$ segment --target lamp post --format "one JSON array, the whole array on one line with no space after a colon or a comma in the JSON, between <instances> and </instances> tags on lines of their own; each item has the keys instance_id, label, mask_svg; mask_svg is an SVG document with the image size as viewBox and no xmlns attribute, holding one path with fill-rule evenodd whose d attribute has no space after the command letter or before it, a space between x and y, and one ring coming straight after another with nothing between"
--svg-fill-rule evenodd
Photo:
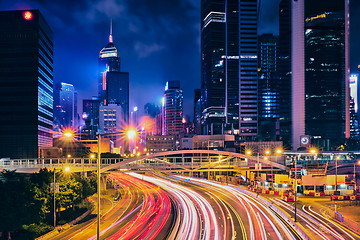
<instances>
[{"instance_id":1,"label":"lamp post","mask_svg":"<svg viewBox=\"0 0 360 240\"><path fill-rule=\"evenodd\" d=\"M260 161L259 152L257 152L257 176L258 178L260 167ZM250 156L251 154L252 156L252 152L251 150L247 150L246 149L245 154ZM255 176L255 180L256 182L256 178Z\"/></svg>"},{"instance_id":2,"label":"lamp post","mask_svg":"<svg viewBox=\"0 0 360 240\"><path fill-rule=\"evenodd\" d=\"M105 133L101 134L100 131L98 134L97 132L98 142L97 165L97 207L98 205L97 213L97 240L100 240L100 190L100 186L101 186L100 182L101 178L100 179L101 174L100 172L101 160L101 137L104 136L123 134L125 133L121 132ZM137 132L133 129L128 129L126 133L129 139L133 138L135 139ZM69 131L62 133L62 136L66 139L73 139L74 137L74 133ZM93 158L93 155L91 155L91 158Z\"/></svg>"},{"instance_id":3,"label":"lamp post","mask_svg":"<svg viewBox=\"0 0 360 240\"><path fill-rule=\"evenodd\" d=\"M335 161L335 166L336 164L335 169L336 173L335 178L335 191L337 191L338 179L338 164L337 164L341 157L340 156L336 156Z\"/></svg>"},{"instance_id":4,"label":"lamp post","mask_svg":"<svg viewBox=\"0 0 360 240\"><path fill-rule=\"evenodd\" d=\"M57 191L56 184L56 168L54 168L53 177L53 191L54 203L53 201L54 205L54 213L53 220L54 228L56 228L56 197L55 199L56 195L56 189ZM69 172L70 170L70 168L69 167L65 167L65 172Z\"/></svg>"},{"instance_id":5,"label":"lamp post","mask_svg":"<svg viewBox=\"0 0 360 240\"><path fill-rule=\"evenodd\" d=\"M295 159L295 172L294 176L295 180L294 187L294 193L295 197L294 206L294 222L298 221L297 220L297 160L300 159L300 153Z\"/></svg>"},{"instance_id":6,"label":"lamp post","mask_svg":"<svg viewBox=\"0 0 360 240\"><path fill-rule=\"evenodd\" d=\"M360 160L354 163L354 187L355 191L354 192L355 194L353 195L356 195L356 189L357 191L356 186L356 165L360 165Z\"/></svg>"}]
</instances>

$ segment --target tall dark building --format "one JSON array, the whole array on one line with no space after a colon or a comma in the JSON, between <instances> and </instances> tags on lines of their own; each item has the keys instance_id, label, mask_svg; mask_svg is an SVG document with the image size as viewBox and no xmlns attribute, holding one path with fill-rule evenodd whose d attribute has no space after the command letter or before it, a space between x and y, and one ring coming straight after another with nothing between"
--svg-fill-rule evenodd
<instances>
[{"instance_id":1,"label":"tall dark building","mask_svg":"<svg viewBox=\"0 0 360 240\"><path fill-rule=\"evenodd\" d=\"M93 134L97 134L96 133L99 127L99 114L100 100L95 97L96 98L90 99L83 99L83 112L82 117L85 123L86 132Z\"/></svg>"},{"instance_id":2,"label":"tall dark building","mask_svg":"<svg viewBox=\"0 0 360 240\"><path fill-rule=\"evenodd\" d=\"M127 125L129 122L129 72L120 72L120 57L118 57L118 51L113 43L112 30L112 26L110 29L109 43L100 51L99 58L99 73L98 90L100 102L101 105L116 104L122 106L124 113L124 121Z\"/></svg>"},{"instance_id":3,"label":"tall dark building","mask_svg":"<svg viewBox=\"0 0 360 240\"><path fill-rule=\"evenodd\" d=\"M0 151L1 157L20 158L35 158L39 156L39 148L52 146L53 102L53 33L44 18L38 10L26 10L22 11L0 11L0 117Z\"/></svg>"},{"instance_id":4,"label":"tall dark building","mask_svg":"<svg viewBox=\"0 0 360 240\"><path fill-rule=\"evenodd\" d=\"M258 116L259 120L259 140L278 140L280 136L280 103L279 99L280 95L280 88L281 82L278 73L278 37L271 34L262 34L258 40L258 73L259 77L258 82L258 108L259 112Z\"/></svg>"},{"instance_id":5,"label":"tall dark building","mask_svg":"<svg viewBox=\"0 0 360 240\"><path fill-rule=\"evenodd\" d=\"M291 12L291 0L281 0L279 4L279 28L278 61L278 75L280 80L279 91L279 100L280 122L280 140L282 140L285 146L290 146L291 142L291 76Z\"/></svg>"},{"instance_id":6,"label":"tall dark building","mask_svg":"<svg viewBox=\"0 0 360 240\"><path fill-rule=\"evenodd\" d=\"M75 108L74 88L72 84L65 83L61 82L63 83L58 83L54 84L54 105L53 103L54 109L54 130L60 130L63 128L74 128L74 114Z\"/></svg>"},{"instance_id":7,"label":"tall dark building","mask_svg":"<svg viewBox=\"0 0 360 240\"><path fill-rule=\"evenodd\" d=\"M194 92L194 122L194 133L198 135L201 134L201 89L195 89Z\"/></svg>"},{"instance_id":8,"label":"tall dark building","mask_svg":"<svg viewBox=\"0 0 360 240\"><path fill-rule=\"evenodd\" d=\"M323 0L301 0L292 2L292 47L293 51L292 60L292 100L293 106L292 110L293 114L293 147L298 147L300 142L301 135L310 135L330 142L330 145L335 146L343 142L345 138L350 138L349 83L349 9L347 0L328 0L325 5Z\"/></svg>"},{"instance_id":9,"label":"tall dark building","mask_svg":"<svg viewBox=\"0 0 360 240\"><path fill-rule=\"evenodd\" d=\"M180 81L168 81L165 88L164 99L164 135L178 135L182 132L183 128L182 119L183 121L183 91L180 87Z\"/></svg>"},{"instance_id":10,"label":"tall dark building","mask_svg":"<svg viewBox=\"0 0 360 240\"><path fill-rule=\"evenodd\" d=\"M215 134L230 133L240 135L243 140L250 140L255 139L258 133L258 121L257 116L258 112L257 89L257 32L258 0L201 0L201 57L202 63L201 102L202 114L201 121L203 134Z\"/></svg>"}]
</instances>

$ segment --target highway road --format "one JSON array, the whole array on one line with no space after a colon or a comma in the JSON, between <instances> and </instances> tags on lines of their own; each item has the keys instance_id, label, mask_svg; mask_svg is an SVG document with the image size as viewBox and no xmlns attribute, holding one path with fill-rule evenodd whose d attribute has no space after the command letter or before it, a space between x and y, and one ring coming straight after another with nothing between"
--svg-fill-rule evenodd
<instances>
[{"instance_id":1,"label":"highway road","mask_svg":"<svg viewBox=\"0 0 360 240\"><path fill-rule=\"evenodd\" d=\"M266 198L236 186L226 185L203 179L169 175L157 173L147 174L110 172L108 178L120 187L121 197L107 212L102 214L101 223L101 239L185 239L213 240L228 239L260 240L277 239L330 239L348 240L360 239L360 237L321 215L312 205L299 205L298 216L298 223L294 223L292 219L294 209L292 205L275 198ZM92 219L71 228L52 239L96 239L96 220Z\"/></svg>"}]
</instances>

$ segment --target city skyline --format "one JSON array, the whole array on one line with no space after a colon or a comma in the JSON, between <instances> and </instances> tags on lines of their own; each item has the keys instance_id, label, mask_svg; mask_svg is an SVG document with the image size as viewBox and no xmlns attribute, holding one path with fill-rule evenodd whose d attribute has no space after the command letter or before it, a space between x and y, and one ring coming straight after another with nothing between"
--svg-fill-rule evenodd
<instances>
[{"instance_id":1,"label":"city skyline","mask_svg":"<svg viewBox=\"0 0 360 240\"><path fill-rule=\"evenodd\" d=\"M70 5L65 1L56 1L51 4L39 1L25 1L17 0L10 3L0 3L0 10L40 9L49 22L54 31L54 42L56 47L54 51L54 82L67 82L72 84L79 93L78 100L80 104L83 99L90 99L97 94L98 53L108 41L110 25L110 20L113 19L113 39L122 60L122 70L130 73L130 108L137 106L142 114L144 105L148 102L161 103L163 87L167 81L180 80L184 88L184 112L192 119L194 88L200 88L201 77L200 70L200 1L188 1L181 3L169 3L165 1L158 1L150 3L141 2L141 8L134 8L133 3L110 1L95 2L94 4L86 4L86 2L78 2L74 5ZM278 33L277 21L278 17L277 4L272 4L267 1L262 1L260 16L259 34L269 32ZM141 95L144 99L140 99L140 91L151 89L151 94ZM274 11L263 11L273 6ZM179 20L180 13L184 13L183 19ZM78 111L81 115L81 106Z\"/></svg>"}]
</instances>

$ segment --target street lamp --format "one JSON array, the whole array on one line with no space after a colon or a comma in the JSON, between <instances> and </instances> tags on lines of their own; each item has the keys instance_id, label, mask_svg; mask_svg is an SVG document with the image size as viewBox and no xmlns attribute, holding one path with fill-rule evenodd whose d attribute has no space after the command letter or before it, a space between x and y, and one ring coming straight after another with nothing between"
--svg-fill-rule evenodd
<instances>
[{"instance_id":1,"label":"street lamp","mask_svg":"<svg viewBox=\"0 0 360 240\"><path fill-rule=\"evenodd\" d=\"M104 136L108 136L122 134L126 134L129 140L134 138L134 141L137 134L136 130L132 128L131 128L124 132L119 132L105 133L101 134L100 132L97 133L98 141L97 165L97 206L98 204L97 213L97 239L99 240L100 238L100 178L101 152L101 137ZM66 131L62 132L62 135L64 139L69 140L74 139L74 135L75 135L73 131L67 129ZM89 158L95 158L95 154L91 154Z\"/></svg>"},{"instance_id":2,"label":"street lamp","mask_svg":"<svg viewBox=\"0 0 360 240\"><path fill-rule=\"evenodd\" d=\"M257 152L257 178L259 176L260 164L259 152ZM245 151L246 155L250 155L248 156L252 155L252 151L249 149Z\"/></svg>"},{"instance_id":3,"label":"street lamp","mask_svg":"<svg viewBox=\"0 0 360 240\"><path fill-rule=\"evenodd\" d=\"M53 186L52 190L53 189L54 205L54 213L53 220L54 228L56 228L56 197L55 199L56 195L57 188L56 185L56 168L54 168L53 175ZM64 171L66 172L70 172L70 167L65 167Z\"/></svg>"},{"instance_id":4,"label":"street lamp","mask_svg":"<svg viewBox=\"0 0 360 240\"><path fill-rule=\"evenodd\" d=\"M336 166L335 167L336 172L335 181L335 191L337 191L338 179L338 166L337 168L338 164L337 165L339 159L340 161L341 157L342 156L336 156L335 161Z\"/></svg>"}]
</instances>

